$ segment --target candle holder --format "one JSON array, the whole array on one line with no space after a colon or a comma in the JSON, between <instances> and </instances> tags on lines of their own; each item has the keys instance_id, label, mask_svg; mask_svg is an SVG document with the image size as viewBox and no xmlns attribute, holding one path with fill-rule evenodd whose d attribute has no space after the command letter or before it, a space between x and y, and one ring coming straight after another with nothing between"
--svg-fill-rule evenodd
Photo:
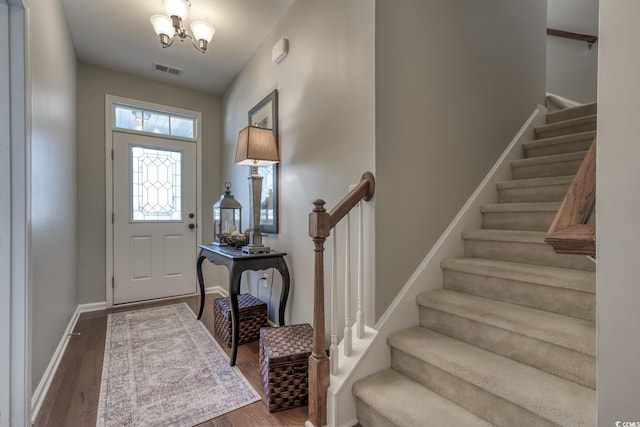
<instances>
[{"instance_id":1,"label":"candle holder","mask_svg":"<svg viewBox=\"0 0 640 427\"><path fill-rule=\"evenodd\" d=\"M231 186L231 182L225 182L225 191L217 202L213 206L214 239L213 244L226 247L229 243L220 237L224 236L231 236L235 233L242 233L241 220L242 205L235 199L230 190Z\"/></svg>"}]
</instances>

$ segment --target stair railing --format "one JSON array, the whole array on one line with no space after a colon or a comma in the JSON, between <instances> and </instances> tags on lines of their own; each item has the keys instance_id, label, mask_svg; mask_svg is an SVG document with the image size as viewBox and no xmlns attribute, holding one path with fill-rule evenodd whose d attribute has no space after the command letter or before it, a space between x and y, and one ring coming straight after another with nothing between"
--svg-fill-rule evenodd
<instances>
[{"instance_id":1,"label":"stair railing","mask_svg":"<svg viewBox=\"0 0 640 427\"><path fill-rule=\"evenodd\" d=\"M584 41L588 43L589 50L598 40L598 36L573 32L555 29L547 28L547 35L571 39L580 41Z\"/></svg>"},{"instance_id":2,"label":"stair railing","mask_svg":"<svg viewBox=\"0 0 640 427\"><path fill-rule=\"evenodd\" d=\"M312 353L309 359L309 394L308 419L306 427L319 427L327 425L327 391L330 381L330 372L336 373L337 367L337 304L336 233L333 234L331 307L331 362L325 350L324 247L326 238L330 236L331 232L342 219L346 217L345 225L347 237L346 241L345 288L345 318L344 347L346 357L351 350L351 273L348 258L350 254L350 225L349 212L363 201L370 201L375 191L375 180L372 173L366 171L359 182L329 213L324 207L326 201L318 199L313 202L314 208L309 217L309 234L314 243L315 263L314 280L313 344ZM361 338L364 333L364 299L363 266L362 205L359 214L358 259L358 294L356 321L356 336Z\"/></svg>"},{"instance_id":3,"label":"stair railing","mask_svg":"<svg viewBox=\"0 0 640 427\"><path fill-rule=\"evenodd\" d=\"M588 222L594 210L596 193L596 139L594 139L566 195L545 239L554 249L556 253L566 254L587 255L595 257L596 253L595 240L595 224Z\"/></svg>"}]
</instances>

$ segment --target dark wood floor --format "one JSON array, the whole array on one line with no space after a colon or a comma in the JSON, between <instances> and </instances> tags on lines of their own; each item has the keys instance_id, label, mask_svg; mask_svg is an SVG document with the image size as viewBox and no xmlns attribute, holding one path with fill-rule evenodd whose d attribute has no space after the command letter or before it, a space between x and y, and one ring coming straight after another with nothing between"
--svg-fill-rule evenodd
<instances>
[{"instance_id":1,"label":"dark wood floor","mask_svg":"<svg viewBox=\"0 0 640 427\"><path fill-rule=\"evenodd\" d=\"M40 410L34 425L40 427L48 426L57 427L95 426L97 415L108 313L132 310L141 307L137 306L83 314L77 323L74 332L82 335L71 337L64 355ZM244 427L279 426L303 426L307 418L307 407L272 413L268 412L262 400L198 425L201 427L218 427L239 426ZM258 343L254 342L239 347L237 365L256 390L263 396L258 360ZM212 294L207 296L207 302L202 321L213 336L213 300L220 295ZM196 312L199 298L190 297L143 305L146 307L185 302ZM230 353L225 344L220 346Z\"/></svg>"}]
</instances>

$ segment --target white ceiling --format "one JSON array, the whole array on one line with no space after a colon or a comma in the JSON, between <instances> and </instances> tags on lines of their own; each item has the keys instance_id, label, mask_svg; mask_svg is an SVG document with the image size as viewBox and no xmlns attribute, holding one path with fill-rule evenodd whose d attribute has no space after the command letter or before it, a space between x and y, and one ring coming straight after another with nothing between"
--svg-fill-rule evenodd
<instances>
[{"instance_id":1,"label":"white ceiling","mask_svg":"<svg viewBox=\"0 0 640 427\"><path fill-rule=\"evenodd\" d=\"M183 44L177 39L172 46L163 49L149 19L153 14L166 14L161 0L62 0L77 56L81 62L175 85L219 95L233 79L295 0L191 0L192 6L185 23L187 29L193 20L206 20L216 28L216 34L203 55L194 49L188 39ZM178 77L152 70L154 62L183 70L182 76Z\"/></svg>"}]
</instances>

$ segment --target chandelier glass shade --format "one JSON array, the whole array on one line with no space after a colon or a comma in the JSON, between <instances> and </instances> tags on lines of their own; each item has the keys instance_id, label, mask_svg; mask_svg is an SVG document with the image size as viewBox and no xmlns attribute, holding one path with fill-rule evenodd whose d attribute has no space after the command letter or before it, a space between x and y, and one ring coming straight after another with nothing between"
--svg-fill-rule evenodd
<instances>
[{"instance_id":1,"label":"chandelier glass shade","mask_svg":"<svg viewBox=\"0 0 640 427\"><path fill-rule=\"evenodd\" d=\"M214 26L204 21L195 21L191 23L191 31L193 35L190 35L184 27L183 22L188 15L191 5L188 0L163 0L163 4L168 16L164 15L153 15L150 19L152 25L159 38L163 48L170 47L177 36L182 41L187 38L191 40L195 48L202 53L206 51L208 44L212 39L215 32Z\"/></svg>"},{"instance_id":2,"label":"chandelier glass shade","mask_svg":"<svg viewBox=\"0 0 640 427\"><path fill-rule=\"evenodd\" d=\"M177 16L184 21L187 17L191 6L189 0L163 0L163 4L168 15L171 16Z\"/></svg>"}]
</instances>

